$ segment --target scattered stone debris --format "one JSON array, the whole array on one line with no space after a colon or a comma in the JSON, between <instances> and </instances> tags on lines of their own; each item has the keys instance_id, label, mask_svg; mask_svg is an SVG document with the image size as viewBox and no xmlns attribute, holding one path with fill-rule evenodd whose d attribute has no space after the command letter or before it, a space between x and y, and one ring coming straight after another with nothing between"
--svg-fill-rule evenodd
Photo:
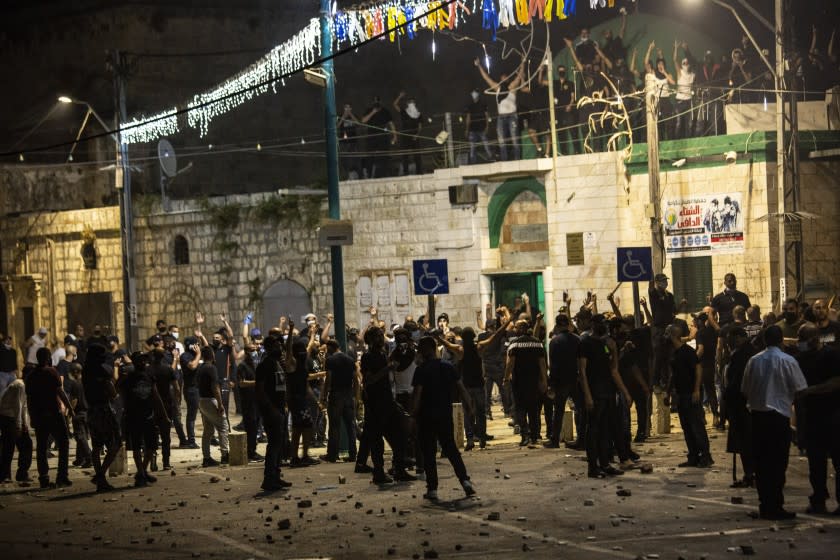
<instances>
[{"instance_id":1,"label":"scattered stone debris","mask_svg":"<svg viewBox=\"0 0 840 560\"><path fill-rule=\"evenodd\" d=\"M743 497L739 496L734 496L730 498L731 503L734 504L742 504L745 502L744 501Z\"/></svg>"},{"instance_id":2,"label":"scattered stone debris","mask_svg":"<svg viewBox=\"0 0 840 560\"><path fill-rule=\"evenodd\" d=\"M297 505L298 508L308 508L312 507L312 504L311 500L300 500Z\"/></svg>"},{"instance_id":3,"label":"scattered stone debris","mask_svg":"<svg viewBox=\"0 0 840 560\"><path fill-rule=\"evenodd\" d=\"M642 474L650 474L652 473L654 469L652 464L643 464L640 469Z\"/></svg>"},{"instance_id":4,"label":"scattered stone debris","mask_svg":"<svg viewBox=\"0 0 840 560\"><path fill-rule=\"evenodd\" d=\"M424 551L423 556L424 559L436 559L440 556L439 555L437 551L433 549L429 549Z\"/></svg>"},{"instance_id":5,"label":"scattered stone debris","mask_svg":"<svg viewBox=\"0 0 840 560\"><path fill-rule=\"evenodd\" d=\"M616 492L617 496L624 497L628 497L632 495L632 494L631 490L621 488L623 489L620 489Z\"/></svg>"},{"instance_id":6,"label":"scattered stone debris","mask_svg":"<svg viewBox=\"0 0 840 560\"><path fill-rule=\"evenodd\" d=\"M213 483L217 483L221 481L221 479L217 476L213 476L210 478L210 482Z\"/></svg>"},{"instance_id":7,"label":"scattered stone debris","mask_svg":"<svg viewBox=\"0 0 840 560\"><path fill-rule=\"evenodd\" d=\"M754 555L755 551L753 547L749 545L742 545L741 544L740 549L743 555Z\"/></svg>"},{"instance_id":8,"label":"scattered stone debris","mask_svg":"<svg viewBox=\"0 0 840 560\"><path fill-rule=\"evenodd\" d=\"M500 519L500 512L492 512L488 514L486 519L490 521L499 521Z\"/></svg>"},{"instance_id":9,"label":"scattered stone debris","mask_svg":"<svg viewBox=\"0 0 840 560\"><path fill-rule=\"evenodd\" d=\"M595 504L594 500L592 499L587 499L585 500L584 501L584 506L594 506Z\"/></svg>"},{"instance_id":10,"label":"scattered stone debris","mask_svg":"<svg viewBox=\"0 0 840 560\"><path fill-rule=\"evenodd\" d=\"M277 522L277 526L278 530L286 530L290 529L291 525L290 519L286 518L288 519L283 519Z\"/></svg>"}]
</instances>

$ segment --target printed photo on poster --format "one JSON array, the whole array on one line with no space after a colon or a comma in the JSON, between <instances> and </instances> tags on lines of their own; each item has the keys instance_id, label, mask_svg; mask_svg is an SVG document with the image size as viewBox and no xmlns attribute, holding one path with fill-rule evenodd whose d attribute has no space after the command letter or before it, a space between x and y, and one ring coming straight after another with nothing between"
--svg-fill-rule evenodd
<instances>
[{"instance_id":1,"label":"printed photo on poster","mask_svg":"<svg viewBox=\"0 0 840 560\"><path fill-rule=\"evenodd\" d=\"M667 200L663 203L663 221L666 249L669 254L688 256L692 255L725 254L742 253L745 246L743 207L740 194L724 194L705 195Z\"/></svg>"}]
</instances>

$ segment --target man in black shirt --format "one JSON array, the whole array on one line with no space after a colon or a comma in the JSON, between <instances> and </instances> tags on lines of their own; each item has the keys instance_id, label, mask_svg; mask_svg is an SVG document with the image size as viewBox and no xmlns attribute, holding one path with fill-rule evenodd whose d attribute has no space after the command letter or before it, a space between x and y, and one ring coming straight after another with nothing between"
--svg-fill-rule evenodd
<instances>
[{"instance_id":1,"label":"man in black shirt","mask_svg":"<svg viewBox=\"0 0 840 560\"><path fill-rule=\"evenodd\" d=\"M291 483L282 480L280 470L281 455L287 435L286 396L286 371L292 371L296 365L291 352L291 334L289 338L288 347L285 352L280 338L270 335L263 342L265 353L255 372L255 380L254 395L266 433L267 441L262 489L269 492L289 487ZM294 326L290 323L290 332Z\"/></svg>"},{"instance_id":2,"label":"man in black shirt","mask_svg":"<svg viewBox=\"0 0 840 560\"><path fill-rule=\"evenodd\" d=\"M471 100L465 110L466 121L465 126L467 139L470 147L469 158L469 163L473 164L477 163L476 152L476 145L479 141L483 144L486 156L486 161L493 161L493 156L487 138L487 134L489 119L486 102L482 99L479 91L475 88L470 92Z\"/></svg>"},{"instance_id":3,"label":"man in black shirt","mask_svg":"<svg viewBox=\"0 0 840 560\"><path fill-rule=\"evenodd\" d=\"M676 325L670 325L666 330L666 334L674 348L671 363L672 372L665 398L665 405L669 407L671 391L676 394L678 415L688 450L687 459L680 467L693 467L708 468L714 463L710 455L708 438L704 424L704 412L701 399L702 367L694 350L682 341L682 328Z\"/></svg>"},{"instance_id":4,"label":"man in black shirt","mask_svg":"<svg viewBox=\"0 0 840 560\"><path fill-rule=\"evenodd\" d=\"M178 402L180 402L180 389L178 385L174 370L168 365L171 361L167 362L167 355L165 351L158 349L151 353L151 364L149 373L156 385L157 391L167 416L157 415L157 427L160 433L163 464L163 470L171 470L170 459L172 419Z\"/></svg>"},{"instance_id":5,"label":"man in black shirt","mask_svg":"<svg viewBox=\"0 0 840 560\"><path fill-rule=\"evenodd\" d=\"M749 298L746 294L737 290L737 279L733 273L726 273L724 280L725 290L712 298L711 306L718 313L718 323L722 328L733 321L733 309L737 306L742 306L745 310L751 306Z\"/></svg>"},{"instance_id":6,"label":"man in black shirt","mask_svg":"<svg viewBox=\"0 0 840 560\"><path fill-rule=\"evenodd\" d=\"M360 123L367 125L363 130L367 140L367 149L371 154L365 167L367 172L367 178L379 178L388 176L390 172L388 152L391 146L396 144L397 138L396 130L391 116L388 110L382 105L378 96L374 96L372 105L367 110Z\"/></svg>"},{"instance_id":7,"label":"man in black shirt","mask_svg":"<svg viewBox=\"0 0 840 560\"><path fill-rule=\"evenodd\" d=\"M149 357L136 352L132 357L134 367L128 374L122 387L125 397L126 448L131 450L137 471L135 475L135 487L143 487L150 483L156 482L156 477L147 473L157 447L157 428L155 420L155 412L168 423L169 417L165 410L150 370Z\"/></svg>"},{"instance_id":8,"label":"man in black shirt","mask_svg":"<svg viewBox=\"0 0 840 560\"><path fill-rule=\"evenodd\" d=\"M436 459L437 444L439 443L443 454L450 462L467 496L471 496L475 493L462 458L455 444L452 417L453 388L457 388L458 393L468 415L472 413L471 400L457 370L449 363L436 358L437 345L434 338L426 336L420 339L419 347L422 363L416 368L413 382L414 388L412 417L418 422L420 440L422 444L427 491L423 497L432 501L437 501L438 481Z\"/></svg>"},{"instance_id":9,"label":"man in black shirt","mask_svg":"<svg viewBox=\"0 0 840 560\"><path fill-rule=\"evenodd\" d=\"M623 471L611 466L612 450L611 443L618 424L618 412L616 408L616 392L621 391L625 398L625 402L630 402L630 397L618 371L618 353L614 342L608 335L608 327L603 315L597 315L593 318L591 334L581 340L579 347L579 378L587 411L586 448L588 467L588 477L593 478L602 478L608 475L622 475Z\"/></svg>"},{"instance_id":10,"label":"man in black shirt","mask_svg":"<svg viewBox=\"0 0 840 560\"><path fill-rule=\"evenodd\" d=\"M73 362L64 378L64 385L65 391L73 406L75 413L72 422L74 438L76 442L76 455L73 465L84 468L92 468L91 454L87 423L87 405L81 380L82 364Z\"/></svg>"},{"instance_id":11,"label":"man in black shirt","mask_svg":"<svg viewBox=\"0 0 840 560\"><path fill-rule=\"evenodd\" d=\"M664 337L665 329L673 322L676 315L676 306L674 295L667 290L668 284L668 278L664 273L659 273L654 276L654 281L649 285L648 296L651 309L651 350L653 354L653 384L663 387L667 385L669 375L667 358L669 351L667 346L670 342Z\"/></svg>"},{"instance_id":12,"label":"man in black shirt","mask_svg":"<svg viewBox=\"0 0 840 560\"><path fill-rule=\"evenodd\" d=\"M548 382L554 397L554 408L553 429L546 447L559 447L566 402L574 389L578 379L578 349L580 342L580 338L570 331L571 322L567 314L561 313L556 316L555 334L549 344L549 354L550 372Z\"/></svg>"},{"instance_id":13,"label":"man in black shirt","mask_svg":"<svg viewBox=\"0 0 840 560\"><path fill-rule=\"evenodd\" d=\"M212 347L202 347L201 352L201 357L204 362L199 368L197 374L197 380L199 396L199 408L202 417L203 429L202 439L203 467L219 466L218 462L211 457L210 448L214 432L218 430L221 455L221 463L228 463L229 453L229 442L228 438L229 428L226 412L223 402L221 389L214 360L214 353Z\"/></svg>"},{"instance_id":14,"label":"man in black shirt","mask_svg":"<svg viewBox=\"0 0 840 560\"><path fill-rule=\"evenodd\" d=\"M840 420L840 414L836 406L837 399L825 394L815 394L798 400L796 405L799 446L804 447L807 453L812 494L809 498L808 514L827 514L826 502L829 497L827 486L827 463L830 456L833 464L835 479L835 497L840 504L840 445L837 430ZM823 385L840 375L840 353L834 348L823 344L820 328L809 323L799 328L799 344L802 349L796 357L809 388ZM823 302L819 299L813 307Z\"/></svg>"},{"instance_id":15,"label":"man in black shirt","mask_svg":"<svg viewBox=\"0 0 840 560\"><path fill-rule=\"evenodd\" d=\"M819 299L814 302L812 308L814 313L815 323L819 332L820 341L822 345L836 350L840 349L840 322L830 320L828 313L828 305L824 300Z\"/></svg>"},{"instance_id":16,"label":"man in black shirt","mask_svg":"<svg viewBox=\"0 0 840 560\"><path fill-rule=\"evenodd\" d=\"M258 347L252 342L248 342L245 347L245 354L242 362L238 364L236 372L236 382L239 388L241 410L247 441L247 450L249 461L254 462L259 462L265 459L256 452L257 444L258 418L257 406L255 397L256 371L257 361L259 357Z\"/></svg>"},{"instance_id":17,"label":"man in black shirt","mask_svg":"<svg viewBox=\"0 0 840 560\"><path fill-rule=\"evenodd\" d=\"M727 452L740 454L744 475L742 479L734 482L731 487L741 488L754 486L755 464L752 446L752 439L751 420L746 399L741 391L742 382L747 363L757 352L744 328L737 326L729 330L727 341L721 340L722 344L727 344L731 350L723 396L726 403L725 413L730 426L727 436Z\"/></svg>"},{"instance_id":18,"label":"man in black shirt","mask_svg":"<svg viewBox=\"0 0 840 560\"><path fill-rule=\"evenodd\" d=\"M364 388L363 393L365 408L365 418L364 437L368 440L373 465L373 483L380 484L392 482L384 470L384 446L383 437L387 440L393 452L394 468L394 479L402 481L410 481L416 478L406 472L403 464L405 436L403 428L403 414L394 401L389 374L396 364L389 364L385 350L384 333L377 327L371 327L365 333L365 340L369 350L363 354L360 366Z\"/></svg>"},{"instance_id":19,"label":"man in black shirt","mask_svg":"<svg viewBox=\"0 0 840 560\"><path fill-rule=\"evenodd\" d=\"M409 175L409 162L411 157L415 165L415 174L422 174L421 153L419 149L419 135L422 129L422 114L418 108L415 97L407 97L405 106L401 106L402 99L406 97L405 92L401 92L393 102L393 108L401 115L401 147L403 151L402 160L402 175Z\"/></svg>"},{"instance_id":20,"label":"man in black shirt","mask_svg":"<svg viewBox=\"0 0 840 560\"><path fill-rule=\"evenodd\" d=\"M539 439L541 426L540 412L543 396L547 389L547 368L545 348L541 342L528 334L529 322L521 318L515 324L517 337L509 344L506 368L506 380L510 381L513 389L516 411L521 432L520 446L535 445Z\"/></svg>"},{"instance_id":21,"label":"man in black shirt","mask_svg":"<svg viewBox=\"0 0 840 560\"><path fill-rule=\"evenodd\" d=\"M200 362L200 349L197 339L193 337L188 337L184 340L185 352L179 356L183 381L183 394L187 407L186 421L185 425L187 442L179 446L180 448L199 449L195 439L195 423L199 408L199 394L196 376Z\"/></svg>"},{"instance_id":22,"label":"man in black shirt","mask_svg":"<svg viewBox=\"0 0 840 560\"><path fill-rule=\"evenodd\" d=\"M703 389L713 415L713 424L717 426L719 422L719 411L717 394L715 382L717 349L718 343L718 333L710 321L707 313L703 312L695 316L696 335L695 333L696 351L702 370L702 381Z\"/></svg>"},{"instance_id":23,"label":"man in black shirt","mask_svg":"<svg viewBox=\"0 0 840 560\"><path fill-rule=\"evenodd\" d=\"M331 339L327 341L326 378L321 399L322 404L326 406L329 421L327 453L320 458L330 462L337 462L338 458L341 425L343 422L349 449L349 461L355 462L357 457L355 426L355 412L356 404L354 396L358 381L355 360L345 353L340 351L339 344L335 340Z\"/></svg>"},{"instance_id":24,"label":"man in black shirt","mask_svg":"<svg viewBox=\"0 0 840 560\"><path fill-rule=\"evenodd\" d=\"M104 492L114 489L107 481L106 474L121 447L121 435L120 426L112 404L118 398L115 386L117 372L114 358L102 345L96 344L88 347L83 368L83 387L85 399L88 409L88 427L90 432L92 447L91 456L95 473L93 480L97 487L97 492ZM101 460L101 450L108 449L105 457ZM126 355L125 360L130 361Z\"/></svg>"}]
</instances>

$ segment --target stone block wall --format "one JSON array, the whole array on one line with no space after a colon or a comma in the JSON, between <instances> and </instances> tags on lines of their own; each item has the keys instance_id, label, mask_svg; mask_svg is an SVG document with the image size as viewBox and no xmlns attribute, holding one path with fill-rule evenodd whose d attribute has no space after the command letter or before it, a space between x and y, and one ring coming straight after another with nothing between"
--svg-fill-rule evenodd
<instances>
[{"instance_id":1,"label":"stone block wall","mask_svg":"<svg viewBox=\"0 0 840 560\"><path fill-rule=\"evenodd\" d=\"M123 332L122 270L119 228L119 208L113 206L96 209L38 213L15 218L5 218L0 233L0 244L4 249L2 253L2 266L5 281L20 276L21 280L13 287L17 306L34 306L35 329L42 325L49 327L51 340L60 342L68 331L67 295L78 294L109 293L111 297L111 309L102 312L110 321L101 325L105 332ZM97 257L97 268L92 270L85 269L81 254L83 232L88 228L96 237L94 245ZM31 290L28 277L40 278L40 290ZM26 250L18 253L14 245L20 240L25 240ZM16 333L19 340L34 333Z\"/></svg>"},{"instance_id":2,"label":"stone block wall","mask_svg":"<svg viewBox=\"0 0 840 560\"><path fill-rule=\"evenodd\" d=\"M332 311L329 251L319 247L316 231L295 220L290 223L262 223L254 218L254 207L272 194L253 194L210 198L205 202L193 200L175 202L169 212L162 212L159 206L153 205L146 214L135 217L135 229L138 323L140 338L144 339L152 334L156 320L162 318L181 327L183 333L193 333L195 311L201 311L206 317L207 331L220 326L219 313L226 313L237 336L246 312L254 311L256 325L266 328L276 323L278 317L262 317L262 296L271 285L280 280L291 280L301 285L310 295L312 310L320 316ZM213 206L235 206L240 207L238 225L228 230L220 231L205 207L209 204ZM174 239L178 235L185 237L189 245L189 264L175 264Z\"/></svg>"}]
</instances>

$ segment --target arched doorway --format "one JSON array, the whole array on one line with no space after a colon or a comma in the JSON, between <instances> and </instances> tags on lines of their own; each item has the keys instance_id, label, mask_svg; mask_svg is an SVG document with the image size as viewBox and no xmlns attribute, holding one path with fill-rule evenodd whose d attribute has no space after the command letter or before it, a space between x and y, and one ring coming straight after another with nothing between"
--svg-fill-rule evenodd
<instances>
[{"instance_id":1,"label":"arched doorway","mask_svg":"<svg viewBox=\"0 0 840 560\"><path fill-rule=\"evenodd\" d=\"M268 288L263 296L262 317L262 323L266 330L271 326L277 325L280 316L291 316L296 325L301 325L303 316L312 311L310 297L305 288L296 282L289 280L280 280Z\"/></svg>"},{"instance_id":2,"label":"arched doorway","mask_svg":"<svg viewBox=\"0 0 840 560\"><path fill-rule=\"evenodd\" d=\"M170 325L177 325L182 333L189 333L181 336L192 335L192 331L195 324L195 316L196 312L200 311L200 301L197 293L192 287L184 285L175 289L167 299L164 307L164 311L161 317L153 317L154 320L163 319ZM210 317L211 324L216 324Z\"/></svg>"}]
</instances>

